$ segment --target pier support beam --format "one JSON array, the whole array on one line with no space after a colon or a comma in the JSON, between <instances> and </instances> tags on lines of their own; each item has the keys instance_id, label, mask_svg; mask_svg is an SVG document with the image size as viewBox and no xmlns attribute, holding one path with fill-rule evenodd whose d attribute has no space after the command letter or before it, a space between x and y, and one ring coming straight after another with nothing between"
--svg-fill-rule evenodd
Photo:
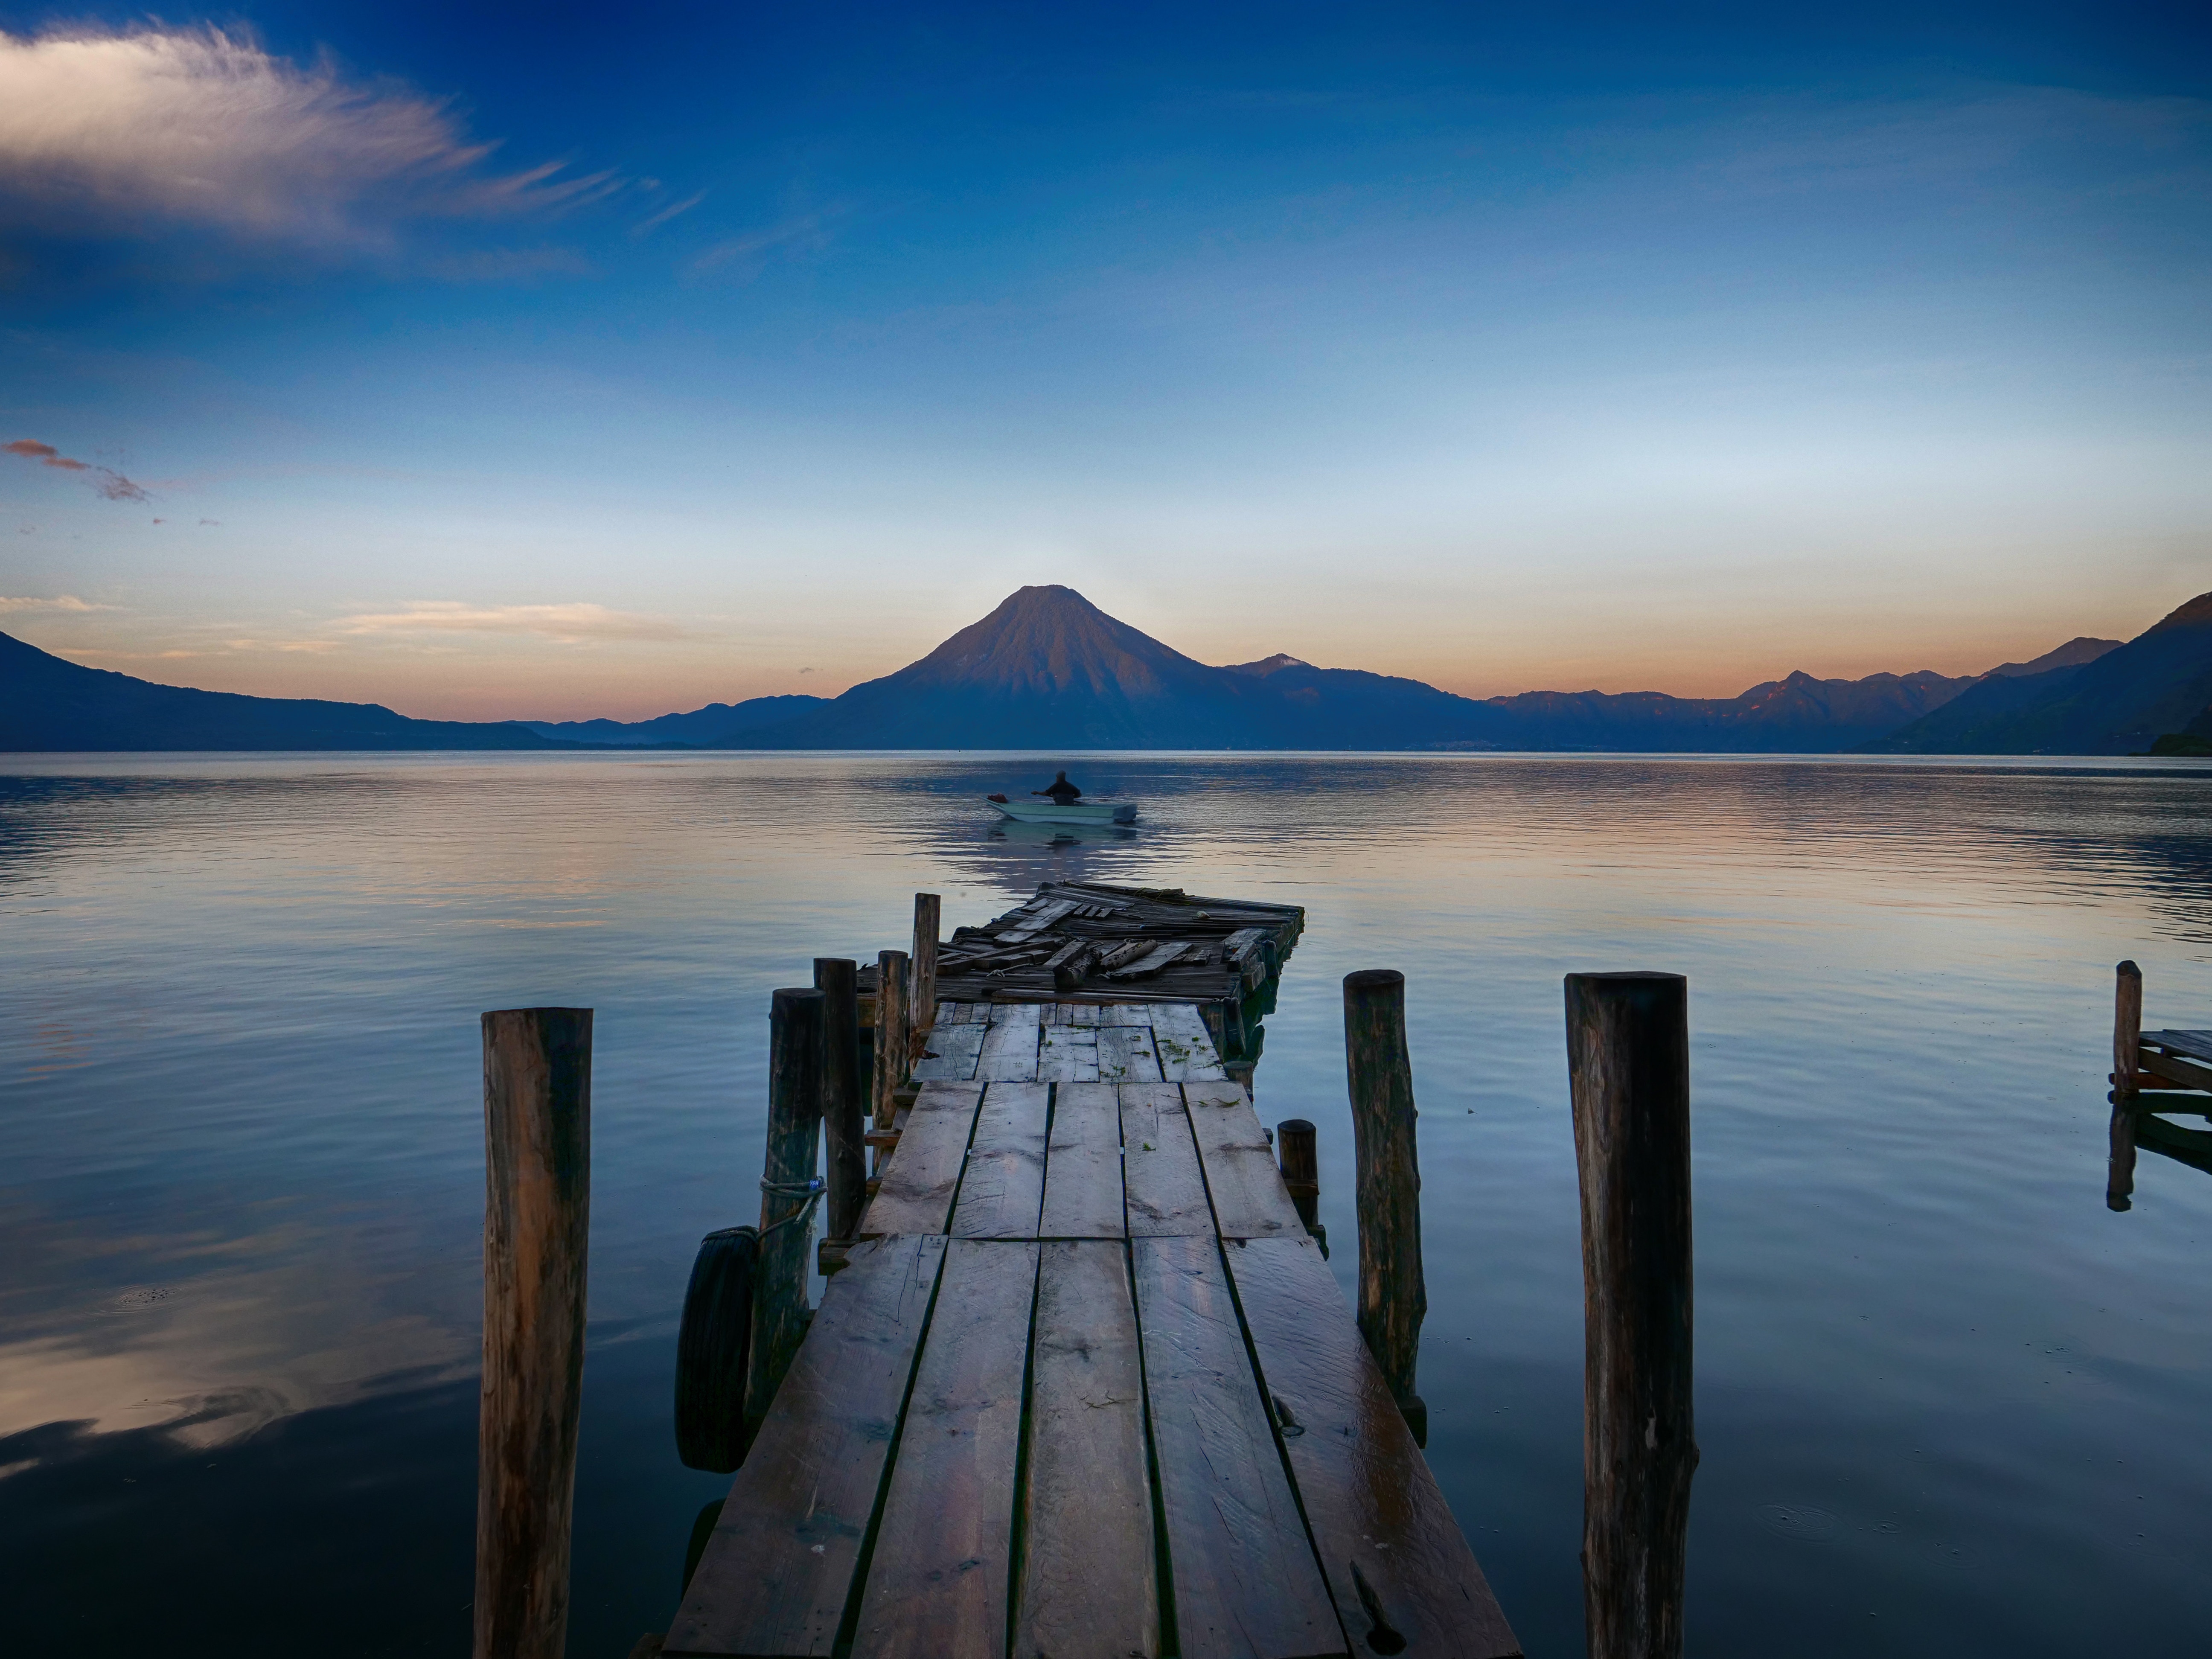
<instances>
[{"instance_id":1,"label":"pier support beam","mask_svg":"<svg viewBox=\"0 0 2212 1659\"><path fill-rule=\"evenodd\" d=\"M1368 970L1347 975L1343 981L1348 1085L1355 1134L1358 1229L1358 1325L1418 1442L1425 1444L1426 1407L1415 1391L1419 1332L1427 1309L1422 1259L1415 1108L1404 1020L1404 976L1395 970Z\"/></svg>"},{"instance_id":2,"label":"pier support beam","mask_svg":"<svg viewBox=\"0 0 2212 1659\"><path fill-rule=\"evenodd\" d=\"M910 1048L911 1024L908 1002L909 957L905 951L888 951L879 952L876 1006L875 1068L872 1093L874 1127L884 1132L894 1127L896 1108L895 1095L905 1084L911 1069Z\"/></svg>"},{"instance_id":3,"label":"pier support beam","mask_svg":"<svg viewBox=\"0 0 2212 1659\"><path fill-rule=\"evenodd\" d=\"M804 988L777 989L772 997L769 1110L751 1313L752 1324L745 1397L748 1437L765 1415L806 1330L808 1250L818 1132L823 1115L826 996L822 991Z\"/></svg>"},{"instance_id":4,"label":"pier support beam","mask_svg":"<svg viewBox=\"0 0 2212 1659\"><path fill-rule=\"evenodd\" d=\"M1660 973L1568 975L1565 986L1569 1073L1580 1185L1585 1288L1585 1587L1587 1651L1591 1659L1679 1659L1690 1487L1698 1456L1693 1434L1692 1253L1686 980Z\"/></svg>"},{"instance_id":5,"label":"pier support beam","mask_svg":"<svg viewBox=\"0 0 2212 1659\"><path fill-rule=\"evenodd\" d=\"M2143 985L2140 969L2133 960L2124 960L2117 964L2115 1012L2113 1039L2113 1069L2111 1079L2117 1096L2132 1097L2140 1091L2140 1041Z\"/></svg>"},{"instance_id":6,"label":"pier support beam","mask_svg":"<svg viewBox=\"0 0 2212 1659\"><path fill-rule=\"evenodd\" d=\"M589 1202L591 1009L538 1008L486 1012L482 1018L487 1182L483 1260L484 1297L473 1650L476 1659L562 1659L566 1644L574 1484L584 1353Z\"/></svg>"},{"instance_id":7,"label":"pier support beam","mask_svg":"<svg viewBox=\"0 0 2212 1659\"><path fill-rule=\"evenodd\" d=\"M938 950L941 924L941 899L936 893L917 893L915 896L914 926L908 1006L910 1026L909 1061L919 1060L935 1019Z\"/></svg>"},{"instance_id":8,"label":"pier support beam","mask_svg":"<svg viewBox=\"0 0 2212 1659\"><path fill-rule=\"evenodd\" d=\"M814 962L815 985L824 995L824 1055L823 1103L828 1187L827 1237L836 1239L853 1238L866 1201L866 1127L867 1082L860 1074L856 963L849 959L817 958Z\"/></svg>"}]
</instances>

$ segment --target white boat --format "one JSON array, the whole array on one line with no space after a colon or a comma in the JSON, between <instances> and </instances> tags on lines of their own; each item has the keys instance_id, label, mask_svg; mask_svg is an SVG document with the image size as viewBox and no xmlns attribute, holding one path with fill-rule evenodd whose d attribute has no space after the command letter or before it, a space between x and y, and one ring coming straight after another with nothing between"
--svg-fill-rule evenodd
<instances>
[{"instance_id":1,"label":"white boat","mask_svg":"<svg viewBox=\"0 0 2212 1659\"><path fill-rule=\"evenodd\" d=\"M1138 807L1133 803L1078 801L1061 805L1045 798L1030 801L1013 801L1000 796L987 797L987 803L1005 817L1020 822L1045 823L1127 824L1135 821Z\"/></svg>"}]
</instances>

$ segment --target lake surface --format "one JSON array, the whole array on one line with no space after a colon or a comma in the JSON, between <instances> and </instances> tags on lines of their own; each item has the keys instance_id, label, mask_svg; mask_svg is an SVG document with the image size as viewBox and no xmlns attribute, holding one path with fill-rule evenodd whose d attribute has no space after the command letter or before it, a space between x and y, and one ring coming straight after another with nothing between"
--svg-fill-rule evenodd
<instances>
[{"instance_id":1,"label":"lake surface","mask_svg":"<svg viewBox=\"0 0 2212 1659\"><path fill-rule=\"evenodd\" d=\"M1073 842L992 828L975 797L1038 781L1066 757L0 757L0 1540L10 1647L28 1652L233 1656L301 1638L331 1655L468 1651L483 1176L477 1014L492 1007L566 1003L597 1008L591 1299L570 1653L614 1659L672 1613L692 1516L728 1484L677 1463L669 1413L675 1326L696 1239L756 1212L770 988L811 980L811 957L903 947L915 890L942 892L947 929L998 914L1048 878L1160 884L1308 906L1256 1079L1261 1116L1319 1124L1325 1217L1346 1286L1354 1235L1339 980L1358 967L1403 969L1419 1099L1430 1307L1420 1369L1433 1466L1530 1655L1580 1654L1581 1264L1562 1028L1562 974L1625 966L1686 973L1692 999L1698 1437L1687 1644L1698 1656L2197 1654L2212 1622L2212 1175L2143 1151L2127 1212L2106 1204L2112 963L2142 963L2148 1024L2212 1025L2212 771L2202 767L1595 757L1086 757L1071 769L1091 792L1140 799L1140 827Z\"/></svg>"}]
</instances>

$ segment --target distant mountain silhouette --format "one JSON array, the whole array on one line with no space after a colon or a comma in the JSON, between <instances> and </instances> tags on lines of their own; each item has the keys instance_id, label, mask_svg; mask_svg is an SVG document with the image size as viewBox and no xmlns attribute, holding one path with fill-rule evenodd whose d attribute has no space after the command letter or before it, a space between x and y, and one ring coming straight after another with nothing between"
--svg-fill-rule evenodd
<instances>
[{"instance_id":1,"label":"distant mountain silhouette","mask_svg":"<svg viewBox=\"0 0 2212 1659\"><path fill-rule=\"evenodd\" d=\"M542 750L565 747L513 723L472 723L412 720L381 706L310 700L273 699L166 686L69 662L0 633L0 750Z\"/></svg>"},{"instance_id":2,"label":"distant mountain silhouette","mask_svg":"<svg viewBox=\"0 0 2212 1659\"><path fill-rule=\"evenodd\" d=\"M2162 735L2184 731L2212 704L2212 592L2185 603L2133 641L2080 661L2032 674L1986 678L1945 706L1867 747L1877 752L2058 754L2105 755L2144 752Z\"/></svg>"},{"instance_id":3,"label":"distant mountain silhouette","mask_svg":"<svg viewBox=\"0 0 2212 1659\"><path fill-rule=\"evenodd\" d=\"M827 700L806 695L782 695L750 699L735 704L711 703L699 709L631 722L599 719L557 722L516 721L542 737L570 742L611 746L645 746L670 744L693 746L718 744L732 735L787 721Z\"/></svg>"},{"instance_id":4,"label":"distant mountain silhouette","mask_svg":"<svg viewBox=\"0 0 2212 1659\"><path fill-rule=\"evenodd\" d=\"M1114 748L1615 750L1839 750L1890 731L1944 702L1974 681L1926 673L1826 682L1798 673L1730 699L1680 699L1661 694L1539 693L1483 700L1460 697L1414 680L1352 670L1322 669L1285 654L1221 668L1201 664L1101 611L1072 588L1027 586L922 659L888 677L863 684L784 724L726 732L715 746L749 748Z\"/></svg>"},{"instance_id":5,"label":"distant mountain silhouette","mask_svg":"<svg viewBox=\"0 0 2212 1659\"><path fill-rule=\"evenodd\" d=\"M2081 665L2119 647L2124 641L2079 636L2027 662L2002 664L1988 672L1990 676L2011 678L2039 674L2057 668Z\"/></svg>"}]
</instances>

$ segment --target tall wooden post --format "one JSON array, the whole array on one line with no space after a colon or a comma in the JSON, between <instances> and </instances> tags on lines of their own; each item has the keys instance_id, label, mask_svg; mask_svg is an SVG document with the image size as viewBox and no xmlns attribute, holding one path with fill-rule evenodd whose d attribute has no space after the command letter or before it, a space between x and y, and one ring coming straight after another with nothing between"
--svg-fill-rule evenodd
<instances>
[{"instance_id":1,"label":"tall wooden post","mask_svg":"<svg viewBox=\"0 0 2212 1659\"><path fill-rule=\"evenodd\" d=\"M1588 1653L1591 1659L1677 1659L1681 1649L1687 1521L1692 1480L1698 1459L1692 1416L1692 1277L1686 979L1672 974L1617 973L1565 976L1569 1074L1580 1183L1585 1291L1585 1520L1583 1559Z\"/></svg>"},{"instance_id":2,"label":"tall wooden post","mask_svg":"<svg viewBox=\"0 0 2212 1659\"><path fill-rule=\"evenodd\" d=\"M875 1074L873 1081L874 1127L879 1131L892 1128L896 1115L895 1093L904 1085L910 1069L910 1026L907 1000L909 959L906 952L886 950L879 953L876 1006Z\"/></svg>"},{"instance_id":3,"label":"tall wooden post","mask_svg":"<svg viewBox=\"0 0 2212 1659\"><path fill-rule=\"evenodd\" d=\"M1415 1392L1419 1340L1426 1305L1422 1261L1415 1107L1404 1022L1404 976L1395 970L1370 970L1347 975L1343 982L1348 1085L1355 1134L1359 1272L1358 1326L1419 1442L1425 1444L1425 1407Z\"/></svg>"},{"instance_id":4,"label":"tall wooden post","mask_svg":"<svg viewBox=\"0 0 2212 1659\"><path fill-rule=\"evenodd\" d=\"M2129 1097L2140 1091L2140 1041L2143 982L2139 967L2130 959L2117 963L2112 1084L2118 1095Z\"/></svg>"},{"instance_id":5,"label":"tall wooden post","mask_svg":"<svg viewBox=\"0 0 2212 1659\"><path fill-rule=\"evenodd\" d=\"M775 990L772 997L769 1109L751 1314L752 1326L744 1406L749 1431L763 1419L806 1329L810 1202L806 1189L815 1177L818 1131L823 1115L825 994L808 988Z\"/></svg>"},{"instance_id":6,"label":"tall wooden post","mask_svg":"<svg viewBox=\"0 0 2212 1659\"><path fill-rule=\"evenodd\" d=\"M489 1012L481 1017L487 1178L474 1641L475 1659L562 1659L566 1644L573 1495L584 1354L589 1206L591 1009L538 1008Z\"/></svg>"},{"instance_id":7,"label":"tall wooden post","mask_svg":"<svg viewBox=\"0 0 2212 1659\"><path fill-rule=\"evenodd\" d=\"M908 1008L910 1027L909 1059L918 1060L935 1021L938 946L941 921L941 898L935 893L917 893L915 896L913 944L910 960Z\"/></svg>"},{"instance_id":8,"label":"tall wooden post","mask_svg":"<svg viewBox=\"0 0 2212 1659\"><path fill-rule=\"evenodd\" d=\"M828 1206L827 1237L836 1239L853 1238L866 1204L865 1083L860 1073L856 963L850 959L816 958L814 963L816 988L824 994L824 1062L823 1094Z\"/></svg>"}]
</instances>

